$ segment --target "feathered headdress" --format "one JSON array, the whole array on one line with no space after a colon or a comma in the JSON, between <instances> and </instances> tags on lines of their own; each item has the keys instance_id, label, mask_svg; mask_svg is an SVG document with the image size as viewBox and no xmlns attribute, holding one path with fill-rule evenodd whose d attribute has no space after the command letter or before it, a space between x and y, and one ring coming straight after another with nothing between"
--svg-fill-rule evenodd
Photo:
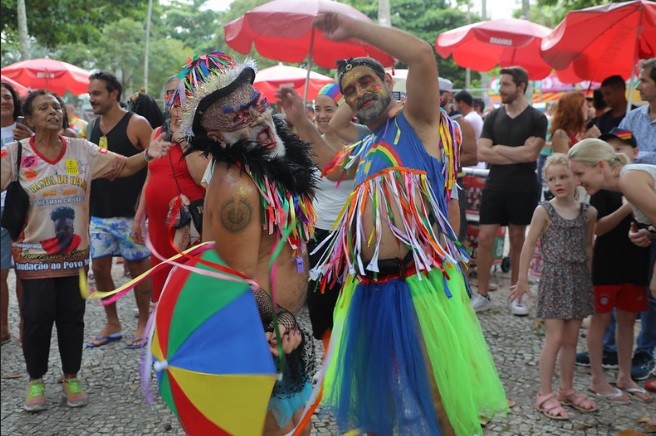
<instances>
[{"instance_id":1,"label":"feathered headdress","mask_svg":"<svg viewBox=\"0 0 656 436\"><path fill-rule=\"evenodd\" d=\"M180 127L183 135L189 138L193 137L198 131L203 112L218 99L230 93L240 84L247 80L253 83L257 69L255 61L249 58L240 64L227 54L220 51L215 51L206 55L196 57L188 62L178 76L181 80L177 91L171 99L172 104L178 97L183 109L183 113Z\"/></svg>"}]
</instances>

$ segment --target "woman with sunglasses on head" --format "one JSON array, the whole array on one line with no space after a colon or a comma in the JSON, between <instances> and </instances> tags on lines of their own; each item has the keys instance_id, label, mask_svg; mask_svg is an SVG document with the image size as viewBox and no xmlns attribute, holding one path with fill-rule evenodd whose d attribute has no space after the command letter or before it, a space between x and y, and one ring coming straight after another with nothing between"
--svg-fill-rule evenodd
<instances>
[{"instance_id":1,"label":"woman with sunglasses on head","mask_svg":"<svg viewBox=\"0 0 656 436\"><path fill-rule=\"evenodd\" d=\"M167 216L172 199L184 195L189 202L204 198L205 190L200 183L208 163L208 158L197 152L184 155L188 145L180 132L179 125L182 113L181 97L178 92L179 79L174 76L166 82L164 96L168 116L162 127L154 130L151 141L163 136L172 142L168 158L151 162L148 166L148 175L144 185L135 217L132 238L142 245L145 241L144 224L147 217L148 223L147 230L150 241L154 249L151 255L152 266L158 265L161 261L157 254L167 259L187 247L176 247L172 245L173 235L167 224ZM157 303L171 266L160 269L152 274L152 300Z\"/></svg>"}]
</instances>

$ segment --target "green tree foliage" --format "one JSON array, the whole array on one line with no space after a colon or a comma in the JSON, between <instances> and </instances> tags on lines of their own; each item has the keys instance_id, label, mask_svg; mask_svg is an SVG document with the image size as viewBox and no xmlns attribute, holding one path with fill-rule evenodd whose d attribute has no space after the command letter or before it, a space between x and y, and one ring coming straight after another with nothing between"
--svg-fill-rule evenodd
<instances>
[{"instance_id":1,"label":"green tree foliage","mask_svg":"<svg viewBox=\"0 0 656 436\"><path fill-rule=\"evenodd\" d=\"M204 53L214 49L214 36L217 31L222 29L220 18L224 13L203 9L202 7L206 0L192 0L191 2L183 0L173 0L166 6L160 4L155 8L153 24L153 34L155 38L175 39L183 42L197 53Z\"/></svg>"},{"instance_id":2,"label":"green tree foliage","mask_svg":"<svg viewBox=\"0 0 656 436\"><path fill-rule=\"evenodd\" d=\"M147 0L25 0L27 12L28 26L29 33L43 46L53 49L63 44L72 43L95 44L102 35L101 30L105 25L116 21L122 18L130 18L142 22L146 17ZM11 34L16 31L17 23L16 0L3 0L0 4L0 32ZM3 44L2 50L4 55L6 49Z\"/></svg>"},{"instance_id":3,"label":"green tree foliage","mask_svg":"<svg viewBox=\"0 0 656 436\"><path fill-rule=\"evenodd\" d=\"M458 9L452 7L446 0L390 0L391 23L393 26L408 32L426 41L434 48L437 36L441 33L467 24L467 19L465 13ZM465 70L454 63L452 58L443 59L436 53L436 60L438 64L440 75L453 81L456 87L465 87ZM344 1L362 12L373 20L377 21L378 8L377 3L364 0L346 0ZM397 68L406 68L404 64L398 63Z\"/></svg>"},{"instance_id":4,"label":"green tree foliage","mask_svg":"<svg viewBox=\"0 0 656 436\"><path fill-rule=\"evenodd\" d=\"M569 11L581 9L610 3L610 1L598 0L537 0L537 7L533 6L531 8L531 20L552 28L556 26L565 16ZM546 16L541 13L546 12Z\"/></svg>"}]
</instances>

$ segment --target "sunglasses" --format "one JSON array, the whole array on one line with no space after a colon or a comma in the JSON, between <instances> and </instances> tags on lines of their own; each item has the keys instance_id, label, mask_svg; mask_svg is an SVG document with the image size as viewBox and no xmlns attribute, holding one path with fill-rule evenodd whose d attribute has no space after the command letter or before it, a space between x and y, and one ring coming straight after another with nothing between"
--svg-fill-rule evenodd
<instances>
[{"instance_id":1,"label":"sunglasses","mask_svg":"<svg viewBox=\"0 0 656 436\"><path fill-rule=\"evenodd\" d=\"M260 114L266 111L269 106L269 104L265 96L258 92L254 91L251 101L238 108L230 107L226 107L223 112L232 117L232 122L230 128L231 131L238 130L249 124Z\"/></svg>"}]
</instances>

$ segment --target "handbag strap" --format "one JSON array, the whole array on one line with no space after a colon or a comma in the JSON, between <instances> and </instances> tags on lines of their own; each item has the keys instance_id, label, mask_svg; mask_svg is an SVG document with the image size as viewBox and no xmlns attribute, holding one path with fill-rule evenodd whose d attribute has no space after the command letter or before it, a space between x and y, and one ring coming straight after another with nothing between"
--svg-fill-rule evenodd
<instances>
[{"instance_id":1,"label":"handbag strap","mask_svg":"<svg viewBox=\"0 0 656 436\"><path fill-rule=\"evenodd\" d=\"M176 185L180 194L181 196L182 194L182 192L177 178L176 173L172 160L171 153L168 153L168 157L169 159L172 172Z\"/></svg>"},{"instance_id":2,"label":"handbag strap","mask_svg":"<svg viewBox=\"0 0 656 436\"><path fill-rule=\"evenodd\" d=\"M22 149L23 145L21 141L17 141L18 146L17 149L16 171L16 181L19 181L19 177L20 169L22 154Z\"/></svg>"}]
</instances>

